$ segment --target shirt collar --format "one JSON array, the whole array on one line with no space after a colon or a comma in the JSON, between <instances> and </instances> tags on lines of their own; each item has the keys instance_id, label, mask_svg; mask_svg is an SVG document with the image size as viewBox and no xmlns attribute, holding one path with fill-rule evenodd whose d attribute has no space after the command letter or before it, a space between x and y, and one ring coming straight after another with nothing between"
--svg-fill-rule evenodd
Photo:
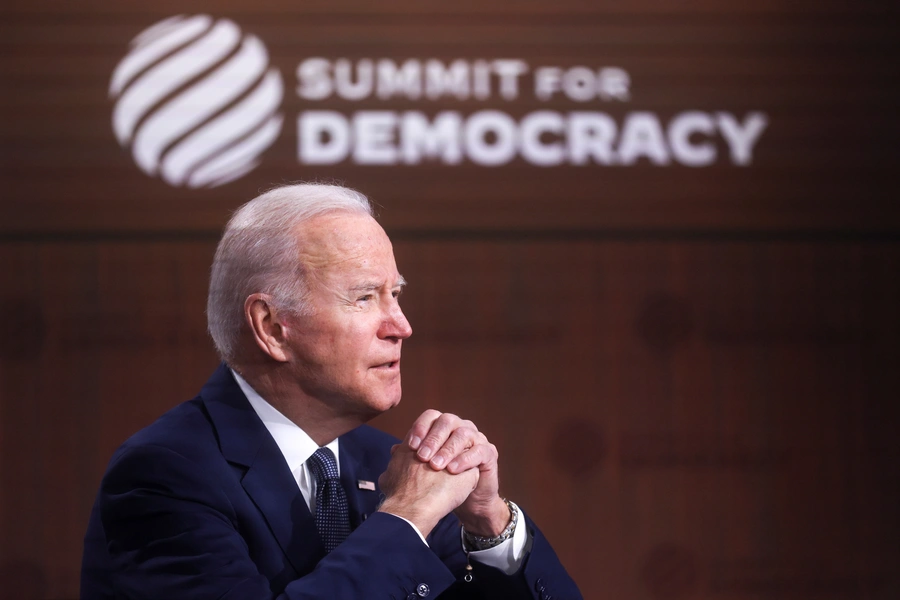
<instances>
[{"instance_id":1,"label":"shirt collar","mask_svg":"<svg viewBox=\"0 0 900 600\"><path fill-rule=\"evenodd\" d=\"M318 448L316 442L303 430L260 396L237 372L230 369L237 383L258 416L273 438L284 457L295 479L299 477L301 467ZM326 445L333 453L340 473L339 447L339 440L336 438Z\"/></svg>"}]
</instances>

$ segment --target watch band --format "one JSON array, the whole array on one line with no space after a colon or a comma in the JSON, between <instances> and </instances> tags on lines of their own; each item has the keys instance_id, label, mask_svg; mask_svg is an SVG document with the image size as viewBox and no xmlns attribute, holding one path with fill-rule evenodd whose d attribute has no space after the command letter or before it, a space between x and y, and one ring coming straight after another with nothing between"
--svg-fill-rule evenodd
<instances>
[{"instance_id":1,"label":"watch band","mask_svg":"<svg viewBox=\"0 0 900 600\"><path fill-rule=\"evenodd\" d=\"M510 512L510 521L502 532L497 536L492 537L488 536L480 536L467 532L463 527L462 531L464 543L468 550L474 551L490 549L499 545L512 537L516 529L518 518L518 508L512 501L503 498Z\"/></svg>"}]
</instances>

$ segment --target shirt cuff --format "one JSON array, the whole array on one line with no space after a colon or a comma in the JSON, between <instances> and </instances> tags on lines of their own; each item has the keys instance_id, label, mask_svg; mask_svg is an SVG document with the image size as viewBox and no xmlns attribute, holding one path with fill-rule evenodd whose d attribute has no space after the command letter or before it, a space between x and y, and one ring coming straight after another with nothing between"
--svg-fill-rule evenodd
<instances>
[{"instance_id":1,"label":"shirt cuff","mask_svg":"<svg viewBox=\"0 0 900 600\"><path fill-rule=\"evenodd\" d=\"M514 575L522 565L524 558L531 546L532 540L524 519L521 509L516 506L518 522L513 537L490 549L469 552L469 557L481 563L498 569L508 575Z\"/></svg>"}]
</instances>

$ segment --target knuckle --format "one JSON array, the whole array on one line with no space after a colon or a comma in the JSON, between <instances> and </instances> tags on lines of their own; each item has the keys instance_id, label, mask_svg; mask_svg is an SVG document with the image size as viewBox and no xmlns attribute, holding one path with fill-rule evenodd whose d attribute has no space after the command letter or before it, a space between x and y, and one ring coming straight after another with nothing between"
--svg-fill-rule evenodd
<instances>
[{"instance_id":1,"label":"knuckle","mask_svg":"<svg viewBox=\"0 0 900 600\"><path fill-rule=\"evenodd\" d=\"M432 429L430 433L426 435L422 442L422 445L435 449L441 445L441 436Z\"/></svg>"},{"instance_id":2,"label":"knuckle","mask_svg":"<svg viewBox=\"0 0 900 600\"><path fill-rule=\"evenodd\" d=\"M430 408L422 413L416 421L416 425L425 425L434 421L435 421L441 417L441 413L437 411L432 408Z\"/></svg>"},{"instance_id":3,"label":"knuckle","mask_svg":"<svg viewBox=\"0 0 900 600\"><path fill-rule=\"evenodd\" d=\"M459 439L467 443L477 441L477 431L467 427L460 427L455 430L454 435Z\"/></svg>"},{"instance_id":4,"label":"knuckle","mask_svg":"<svg viewBox=\"0 0 900 600\"><path fill-rule=\"evenodd\" d=\"M467 440L465 433L457 429L452 432L447 441L447 445L457 447L465 443Z\"/></svg>"},{"instance_id":5,"label":"knuckle","mask_svg":"<svg viewBox=\"0 0 900 600\"><path fill-rule=\"evenodd\" d=\"M491 461L493 455L491 451L489 446L483 445L478 447L477 451L477 455L479 460L479 464L484 464Z\"/></svg>"},{"instance_id":6,"label":"knuckle","mask_svg":"<svg viewBox=\"0 0 900 600\"><path fill-rule=\"evenodd\" d=\"M446 463L455 457L456 453L451 449L449 449L445 446L438 452L437 452L435 456L439 456L444 459L444 463Z\"/></svg>"},{"instance_id":7,"label":"knuckle","mask_svg":"<svg viewBox=\"0 0 900 600\"><path fill-rule=\"evenodd\" d=\"M450 413L443 413L437 418L436 423L441 425L445 427L456 426L460 419L457 416Z\"/></svg>"},{"instance_id":8,"label":"knuckle","mask_svg":"<svg viewBox=\"0 0 900 600\"><path fill-rule=\"evenodd\" d=\"M456 455L461 449L465 448L467 439L456 430L448 439L444 444L442 451L445 455L449 456Z\"/></svg>"}]
</instances>

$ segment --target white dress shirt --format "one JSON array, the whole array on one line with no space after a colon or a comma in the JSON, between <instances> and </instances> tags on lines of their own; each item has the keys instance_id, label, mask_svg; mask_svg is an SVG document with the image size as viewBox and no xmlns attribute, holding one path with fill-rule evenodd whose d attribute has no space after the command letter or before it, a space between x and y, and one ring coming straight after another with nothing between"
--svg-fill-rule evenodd
<instances>
[{"instance_id":1,"label":"white dress shirt","mask_svg":"<svg viewBox=\"0 0 900 600\"><path fill-rule=\"evenodd\" d=\"M265 400L235 371L230 370L242 391L281 451L300 490L309 507L311 514L315 514L316 482L306 463L319 447L309 435ZM531 540L520 509L518 515L518 524L512 538L490 549L470 552L469 556L484 564L497 568L509 575L515 573L520 567ZM340 474L339 439L335 439L324 446L333 451ZM397 515L393 515L406 521L423 541L427 545L424 537L415 524Z\"/></svg>"}]
</instances>

